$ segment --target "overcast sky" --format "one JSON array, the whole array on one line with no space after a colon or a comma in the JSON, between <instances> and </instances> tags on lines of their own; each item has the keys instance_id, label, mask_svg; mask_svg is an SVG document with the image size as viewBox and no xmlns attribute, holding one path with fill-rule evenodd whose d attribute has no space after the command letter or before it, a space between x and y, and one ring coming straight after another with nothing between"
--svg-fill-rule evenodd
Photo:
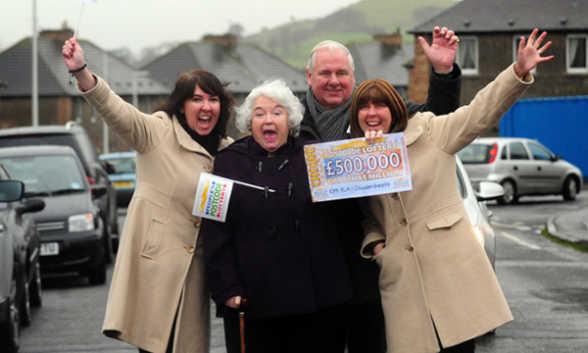
<instances>
[{"instance_id":1,"label":"overcast sky","mask_svg":"<svg viewBox=\"0 0 588 353\"><path fill-rule=\"evenodd\" d=\"M360 0L120 0L37 0L37 25L39 30L60 28L65 20L71 28L79 31L79 37L90 40L100 47L108 50L125 46L138 53L142 47L153 46L166 41L177 41L198 40L206 33L222 34L226 32L232 23L240 23L245 29L245 35L256 33L264 27L270 28L288 22L293 18L298 20L321 17ZM33 0L0 0L0 11L2 18L0 25L0 49L5 49L20 40L32 34Z\"/></svg>"}]
</instances>

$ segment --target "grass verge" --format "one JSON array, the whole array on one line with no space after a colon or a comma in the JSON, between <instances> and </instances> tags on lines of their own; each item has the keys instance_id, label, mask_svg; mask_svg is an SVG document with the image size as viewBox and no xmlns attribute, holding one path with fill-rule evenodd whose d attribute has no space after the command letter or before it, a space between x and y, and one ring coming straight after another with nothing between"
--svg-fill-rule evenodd
<instances>
[{"instance_id":1,"label":"grass verge","mask_svg":"<svg viewBox=\"0 0 588 353\"><path fill-rule=\"evenodd\" d=\"M564 246L575 249L575 250L583 252L588 253L588 242L581 241L579 242L574 242L562 239L550 233L547 229L547 227L545 227L541 232L540 234L545 237L549 239L556 244Z\"/></svg>"}]
</instances>

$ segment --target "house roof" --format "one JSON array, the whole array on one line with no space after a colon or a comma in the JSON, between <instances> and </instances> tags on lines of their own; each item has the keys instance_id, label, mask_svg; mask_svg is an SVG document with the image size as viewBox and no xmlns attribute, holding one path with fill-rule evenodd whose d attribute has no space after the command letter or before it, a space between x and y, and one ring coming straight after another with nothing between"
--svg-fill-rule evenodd
<instances>
[{"instance_id":1,"label":"house roof","mask_svg":"<svg viewBox=\"0 0 588 353\"><path fill-rule=\"evenodd\" d=\"M54 39L39 37L38 42L38 84L39 96L46 96L81 95L75 86L75 79L70 81L71 77L62 60L61 53L62 41ZM5 83L0 89L0 96L6 96L17 97L30 95L32 90L32 42L30 38L26 38L0 53L1 78ZM135 70L129 65L88 41L80 40L86 56L89 69L99 75L105 77L115 92L120 95L131 95L133 88L133 77ZM137 78L137 91L139 95L155 95L168 94L169 90L160 83L147 77Z\"/></svg>"},{"instance_id":2,"label":"house roof","mask_svg":"<svg viewBox=\"0 0 588 353\"><path fill-rule=\"evenodd\" d=\"M389 45L379 41L374 41L370 42L353 44L349 46L350 51L354 59L356 82L361 82L367 79L381 78L398 87L403 86L408 86L409 77L409 73L404 65L414 56L414 48L413 44L404 44L395 46Z\"/></svg>"},{"instance_id":3,"label":"house roof","mask_svg":"<svg viewBox=\"0 0 588 353\"><path fill-rule=\"evenodd\" d=\"M479 0L464 0L449 8L438 15L413 28L409 32L415 34L430 33L435 25L446 26L458 33L503 32L529 32L536 27L540 29L553 32L558 31L572 32L577 31L586 31L588 27L588 1L584 0L493 0L489 1Z\"/></svg>"},{"instance_id":4,"label":"house roof","mask_svg":"<svg viewBox=\"0 0 588 353\"><path fill-rule=\"evenodd\" d=\"M166 54L157 58L143 67L143 70L149 71L151 75L169 88L173 88L176 79L180 73L194 69L203 69L211 72L218 76L223 82L229 83L228 89L235 93L247 93L265 80L282 78L294 92L302 92L306 90L306 83L304 73L292 67L277 57L251 44L245 43L237 43L233 45L225 45L210 41L183 43Z\"/></svg>"}]
</instances>

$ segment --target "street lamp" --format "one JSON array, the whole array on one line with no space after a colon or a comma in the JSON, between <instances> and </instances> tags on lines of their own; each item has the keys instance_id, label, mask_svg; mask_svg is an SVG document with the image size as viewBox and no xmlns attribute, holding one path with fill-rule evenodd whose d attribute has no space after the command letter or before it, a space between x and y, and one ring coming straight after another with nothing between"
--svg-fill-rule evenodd
<instances>
[{"instance_id":1,"label":"street lamp","mask_svg":"<svg viewBox=\"0 0 588 353\"><path fill-rule=\"evenodd\" d=\"M32 93L31 91L32 99L32 105L31 114L32 126L39 126L38 103L38 63L37 61L38 57L37 34L37 1L33 0L32 13L33 20L32 35Z\"/></svg>"}]
</instances>

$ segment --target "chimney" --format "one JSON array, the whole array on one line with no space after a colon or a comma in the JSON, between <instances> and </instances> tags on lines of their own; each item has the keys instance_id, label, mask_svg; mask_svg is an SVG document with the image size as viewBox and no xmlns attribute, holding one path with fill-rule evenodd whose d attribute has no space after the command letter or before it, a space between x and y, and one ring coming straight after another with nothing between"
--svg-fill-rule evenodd
<instances>
[{"instance_id":1,"label":"chimney","mask_svg":"<svg viewBox=\"0 0 588 353\"><path fill-rule=\"evenodd\" d=\"M72 37L73 37L74 33L72 29L68 27L67 23L65 20L62 25L62 28L58 30L44 30L39 33L39 38L44 38L58 40L62 42L63 42Z\"/></svg>"},{"instance_id":2,"label":"chimney","mask_svg":"<svg viewBox=\"0 0 588 353\"><path fill-rule=\"evenodd\" d=\"M228 33L221 35L207 34L203 36L202 40L214 43L220 45L224 47L231 48L235 47L237 43L237 36L233 34Z\"/></svg>"},{"instance_id":3,"label":"chimney","mask_svg":"<svg viewBox=\"0 0 588 353\"><path fill-rule=\"evenodd\" d=\"M373 39L382 43L386 45L392 46L399 47L402 45L402 35L399 28L395 33L385 34L375 34L373 35Z\"/></svg>"},{"instance_id":4,"label":"chimney","mask_svg":"<svg viewBox=\"0 0 588 353\"><path fill-rule=\"evenodd\" d=\"M377 34L373 35L373 39L378 42L380 42L381 50L381 55L384 60L392 56L396 55L396 52L402 48L402 44L403 40L399 27L395 33L385 34Z\"/></svg>"}]
</instances>

